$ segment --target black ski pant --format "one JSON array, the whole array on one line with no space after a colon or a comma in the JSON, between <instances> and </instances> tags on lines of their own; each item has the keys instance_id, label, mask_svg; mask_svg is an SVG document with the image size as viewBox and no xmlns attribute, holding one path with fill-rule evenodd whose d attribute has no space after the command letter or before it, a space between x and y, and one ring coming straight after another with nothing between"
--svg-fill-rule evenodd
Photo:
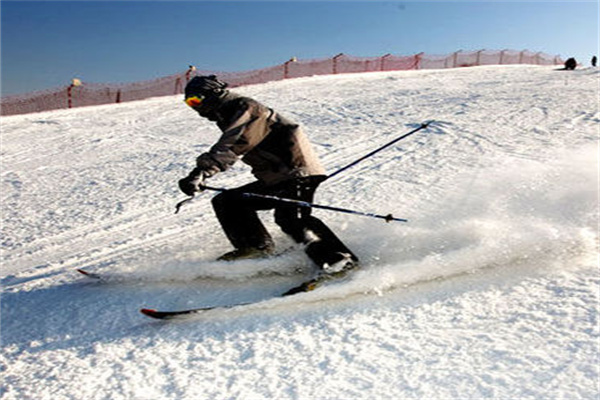
<instances>
[{"instance_id":1,"label":"black ski pant","mask_svg":"<svg viewBox=\"0 0 600 400\"><path fill-rule=\"evenodd\" d=\"M321 181L316 177L305 177L292 179L272 186L258 181L233 189L222 192L213 198L212 203L217 217L228 239L236 249L251 248L270 250L274 249L274 241L258 217L257 211L274 209L275 222L287 234L293 238L295 242L304 244L307 255L321 268L326 264L332 265L340 261L349 255L354 262L359 260L322 221L311 215L311 208L275 200L243 195L249 193L273 196L307 202L312 202L316 188Z\"/></svg>"}]
</instances>

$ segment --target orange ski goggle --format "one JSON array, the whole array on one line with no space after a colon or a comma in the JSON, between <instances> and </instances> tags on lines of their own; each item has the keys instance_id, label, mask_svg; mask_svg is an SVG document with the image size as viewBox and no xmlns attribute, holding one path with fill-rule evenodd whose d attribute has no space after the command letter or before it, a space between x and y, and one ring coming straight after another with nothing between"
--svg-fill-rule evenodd
<instances>
[{"instance_id":1,"label":"orange ski goggle","mask_svg":"<svg viewBox=\"0 0 600 400\"><path fill-rule=\"evenodd\" d=\"M202 96L193 96L185 99L184 102L189 106L193 108L195 107L199 107L202 103L204 99L204 97Z\"/></svg>"}]
</instances>

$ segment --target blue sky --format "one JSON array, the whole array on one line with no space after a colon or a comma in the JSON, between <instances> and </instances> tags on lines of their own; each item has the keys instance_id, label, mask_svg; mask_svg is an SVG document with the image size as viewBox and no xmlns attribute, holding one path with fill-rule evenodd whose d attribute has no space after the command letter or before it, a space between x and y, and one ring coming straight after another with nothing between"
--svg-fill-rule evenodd
<instances>
[{"instance_id":1,"label":"blue sky","mask_svg":"<svg viewBox=\"0 0 600 400\"><path fill-rule=\"evenodd\" d=\"M184 71L190 63L202 70L227 71L243 71L280 64L293 56L302 59L330 57L342 52L354 56L409 55L417 53L444 54L458 50L497 49L526 49L560 55L564 58L574 56L587 66L593 54L598 54L598 1L567 2L553 1L467 2L431 1L427 2L291 1L223 1L219 2L199 1L76 1L3 1L1 5L1 85L3 95L64 86L75 76L85 82L106 83L130 82L149 79Z\"/></svg>"}]
</instances>

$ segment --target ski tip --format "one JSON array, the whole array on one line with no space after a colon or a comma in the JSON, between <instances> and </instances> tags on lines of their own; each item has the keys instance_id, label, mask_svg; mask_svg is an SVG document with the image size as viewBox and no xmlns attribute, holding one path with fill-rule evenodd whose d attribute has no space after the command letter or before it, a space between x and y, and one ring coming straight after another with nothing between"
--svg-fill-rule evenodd
<instances>
[{"instance_id":1,"label":"ski tip","mask_svg":"<svg viewBox=\"0 0 600 400\"><path fill-rule=\"evenodd\" d=\"M93 273L87 271L82 269L76 269L77 272L87 277L98 280L102 280L102 278L100 275Z\"/></svg>"},{"instance_id":2,"label":"ski tip","mask_svg":"<svg viewBox=\"0 0 600 400\"><path fill-rule=\"evenodd\" d=\"M140 312L146 316L156 319L168 319L176 317L177 316L170 312L164 312L158 311L154 309L145 309L145 308L140 310Z\"/></svg>"}]
</instances>

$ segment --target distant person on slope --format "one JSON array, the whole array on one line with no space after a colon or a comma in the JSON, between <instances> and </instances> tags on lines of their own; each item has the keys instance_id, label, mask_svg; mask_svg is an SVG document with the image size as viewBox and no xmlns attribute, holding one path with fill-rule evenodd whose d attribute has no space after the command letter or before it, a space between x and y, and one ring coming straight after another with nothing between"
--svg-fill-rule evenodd
<instances>
[{"instance_id":1,"label":"distant person on slope","mask_svg":"<svg viewBox=\"0 0 600 400\"><path fill-rule=\"evenodd\" d=\"M243 97L227 90L227 84L212 76L195 76L185 87L185 102L201 116L215 122L222 132L221 136L208 152L201 154L196 161L196 166L187 177L179 181L180 190L190 196L203 190L204 180L229 168L239 159L250 166L257 181L221 193L214 197L212 202L215 213L227 237L235 249L221 256L219 260L231 260L264 257L274 252L274 242L257 215L257 210L274 209L275 222L298 243L304 244L307 255L326 273L355 268L358 262L357 258L322 221L311 215L311 209L269 199L244 196L245 192L311 202L317 187L325 178L325 172L300 126L251 98Z\"/></svg>"},{"instance_id":2,"label":"distant person on slope","mask_svg":"<svg viewBox=\"0 0 600 400\"><path fill-rule=\"evenodd\" d=\"M564 65L564 69L567 70L575 70L577 66L577 62L575 58L570 58L568 59L567 59Z\"/></svg>"}]
</instances>

